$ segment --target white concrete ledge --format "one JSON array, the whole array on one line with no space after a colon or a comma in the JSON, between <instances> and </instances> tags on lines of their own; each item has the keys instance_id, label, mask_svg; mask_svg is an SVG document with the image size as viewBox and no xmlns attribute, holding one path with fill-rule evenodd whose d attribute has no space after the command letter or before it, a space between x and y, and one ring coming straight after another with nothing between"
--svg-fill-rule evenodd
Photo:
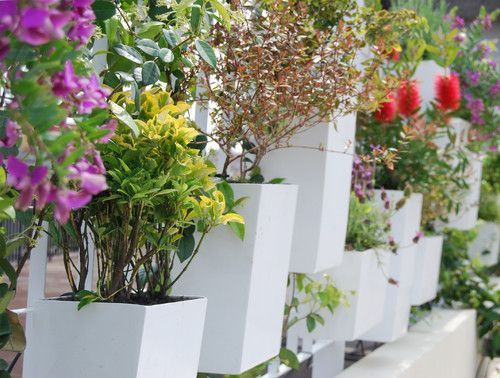
<instances>
[{"instance_id":1,"label":"white concrete ledge","mask_svg":"<svg viewBox=\"0 0 500 378\"><path fill-rule=\"evenodd\" d=\"M462 378L471 378L475 377L477 355L476 350L476 316L473 310L441 310L434 310L431 315L411 328L409 333L396 341L384 345L339 374L337 378Z\"/></svg>"}]
</instances>

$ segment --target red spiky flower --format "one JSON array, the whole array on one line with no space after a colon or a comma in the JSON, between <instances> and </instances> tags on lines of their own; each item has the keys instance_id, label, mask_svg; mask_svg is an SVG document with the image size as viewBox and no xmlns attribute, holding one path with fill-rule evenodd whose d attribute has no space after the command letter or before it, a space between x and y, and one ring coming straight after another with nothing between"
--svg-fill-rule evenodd
<instances>
[{"instance_id":1,"label":"red spiky flower","mask_svg":"<svg viewBox=\"0 0 500 378\"><path fill-rule=\"evenodd\" d=\"M453 74L447 76L445 75L437 75L435 82L435 90L436 100L438 108L444 111L451 111L459 109L461 99L460 82L458 76Z\"/></svg>"},{"instance_id":2,"label":"red spiky flower","mask_svg":"<svg viewBox=\"0 0 500 378\"><path fill-rule=\"evenodd\" d=\"M407 117L411 116L420 106L420 90L418 85L415 80L404 80L398 89L397 94L398 111L402 116Z\"/></svg>"},{"instance_id":3,"label":"red spiky flower","mask_svg":"<svg viewBox=\"0 0 500 378\"><path fill-rule=\"evenodd\" d=\"M382 123L389 123L393 121L396 117L396 104L394 96L392 93L388 93L386 101L380 104L379 108L375 111L374 115L375 119Z\"/></svg>"},{"instance_id":4,"label":"red spiky flower","mask_svg":"<svg viewBox=\"0 0 500 378\"><path fill-rule=\"evenodd\" d=\"M392 61L396 62L400 60L400 53L397 49L393 47L390 53L389 52L389 57Z\"/></svg>"}]
</instances>

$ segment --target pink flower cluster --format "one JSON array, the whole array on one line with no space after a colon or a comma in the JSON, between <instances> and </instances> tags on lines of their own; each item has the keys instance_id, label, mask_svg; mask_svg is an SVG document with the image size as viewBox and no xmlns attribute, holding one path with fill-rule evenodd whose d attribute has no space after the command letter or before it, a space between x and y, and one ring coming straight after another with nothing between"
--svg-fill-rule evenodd
<instances>
[{"instance_id":1,"label":"pink flower cluster","mask_svg":"<svg viewBox=\"0 0 500 378\"><path fill-rule=\"evenodd\" d=\"M43 165L39 165L32 167L16 157L12 155L8 157L6 166L8 171L7 182L8 185L20 191L16 204L16 208L23 210L27 209L36 198L35 205L37 209L42 209L49 203L54 203L54 218L61 223L65 223L69 218L70 210L80 208L88 204L93 196L107 189L105 177L105 170L98 152L94 152L93 163L89 162L86 158L82 158L76 163L69 167L70 173L68 177L79 189L73 190L66 188L60 188L51 181L49 175L49 168Z\"/></svg>"},{"instance_id":2,"label":"pink flower cluster","mask_svg":"<svg viewBox=\"0 0 500 378\"><path fill-rule=\"evenodd\" d=\"M97 75L93 74L90 78L77 76L74 71L71 61L67 61L63 71L57 73L52 76L53 94L64 99L68 104L76 106L78 112L82 114L90 114L94 108L107 108L106 98L110 93L109 89L101 87Z\"/></svg>"},{"instance_id":3,"label":"pink flower cluster","mask_svg":"<svg viewBox=\"0 0 500 378\"><path fill-rule=\"evenodd\" d=\"M92 22L96 18L91 8L92 0L33 0L26 2L24 7L20 10L18 0L1 0L0 5L0 33L8 30L20 40L30 45L35 46L43 45L51 41L68 37L70 40L78 42L78 46L85 45L93 33L95 28ZM0 34L0 61L6 56L9 50L9 38Z\"/></svg>"}]
</instances>

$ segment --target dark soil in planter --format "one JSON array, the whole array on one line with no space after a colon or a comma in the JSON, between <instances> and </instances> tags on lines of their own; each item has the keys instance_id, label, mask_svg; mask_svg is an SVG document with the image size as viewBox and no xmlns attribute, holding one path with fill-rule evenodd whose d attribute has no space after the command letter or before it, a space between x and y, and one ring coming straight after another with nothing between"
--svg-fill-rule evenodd
<instances>
[{"instance_id":1,"label":"dark soil in planter","mask_svg":"<svg viewBox=\"0 0 500 378\"><path fill-rule=\"evenodd\" d=\"M133 294L128 298L117 298L117 300L111 303L133 304L138 305L145 305L145 306L162 304L179 302L193 300L199 298L195 297L179 296L175 296L161 297L163 296L147 293L139 294ZM66 293L58 297L54 298L50 298L50 300L67 301L71 301L78 302L78 300L73 293ZM96 301L96 303L110 303L112 302Z\"/></svg>"}]
</instances>

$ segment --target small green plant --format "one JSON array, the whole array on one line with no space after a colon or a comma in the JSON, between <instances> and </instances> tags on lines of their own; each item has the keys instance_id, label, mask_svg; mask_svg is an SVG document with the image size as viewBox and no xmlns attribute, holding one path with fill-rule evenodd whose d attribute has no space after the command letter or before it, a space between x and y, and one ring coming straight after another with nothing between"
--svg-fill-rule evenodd
<instances>
[{"instance_id":1,"label":"small green plant","mask_svg":"<svg viewBox=\"0 0 500 378\"><path fill-rule=\"evenodd\" d=\"M497 153L489 153L483 161L483 166L480 201L479 212L479 217L484 220L494 222L500 222L500 155Z\"/></svg>"},{"instance_id":2,"label":"small green plant","mask_svg":"<svg viewBox=\"0 0 500 378\"><path fill-rule=\"evenodd\" d=\"M353 194L351 194L349 209L349 213L346 240L346 250L364 251L370 249L375 249L386 246L388 238L388 219L387 212L380 211L373 201L369 200L362 202Z\"/></svg>"}]
</instances>

